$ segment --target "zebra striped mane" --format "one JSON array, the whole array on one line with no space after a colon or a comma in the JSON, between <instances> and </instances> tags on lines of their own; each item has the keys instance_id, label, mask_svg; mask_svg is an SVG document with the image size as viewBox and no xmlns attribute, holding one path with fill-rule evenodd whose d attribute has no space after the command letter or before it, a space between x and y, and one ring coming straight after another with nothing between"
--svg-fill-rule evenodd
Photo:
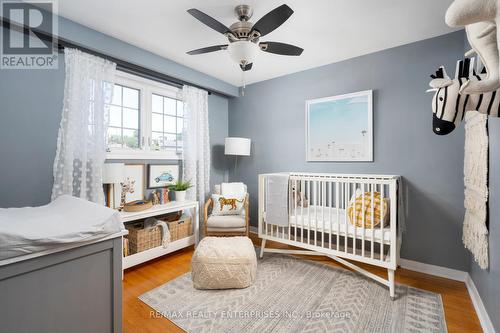
<instances>
[{"instance_id":1,"label":"zebra striped mane","mask_svg":"<svg viewBox=\"0 0 500 333\"><path fill-rule=\"evenodd\" d=\"M471 72L471 68L473 65L473 61L469 58L465 58L464 60L460 60L457 64L456 72L455 74L455 78L464 78L468 79L472 76L473 77L477 75L475 70L473 69ZM442 67L440 67L436 72L435 74L429 76L433 79L444 79L445 77L444 71ZM481 69L481 74L486 74L487 72L485 67L483 66L482 71Z\"/></svg>"}]
</instances>

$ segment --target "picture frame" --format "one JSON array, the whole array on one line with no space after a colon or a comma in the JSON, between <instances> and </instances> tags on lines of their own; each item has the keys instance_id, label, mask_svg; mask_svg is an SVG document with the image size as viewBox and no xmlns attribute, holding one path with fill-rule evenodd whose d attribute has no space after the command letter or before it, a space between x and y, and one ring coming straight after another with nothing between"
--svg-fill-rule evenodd
<instances>
[{"instance_id":1,"label":"picture frame","mask_svg":"<svg viewBox=\"0 0 500 333\"><path fill-rule=\"evenodd\" d=\"M148 189L160 188L175 184L179 178L179 165L175 164L148 164L148 175L147 177L148 181L147 185Z\"/></svg>"},{"instance_id":2,"label":"picture frame","mask_svg":"<svg viewBox=\"0 0 500 333\"><path fill-rule=\"evenodd\" d=\"M133 192L126 193L125 200L126 203L138 200L144 200L145 196L144 171L144 164L126 164L124 168L124 182L130 180L133 184ZM118 196L116 197L119 205L120 201L122 188L121 184L117 184L116 188L118 189Z\"/></svg>"},{"instance_id":3,"label":"picture frame","mask_svg":"<svg viewBox=\"0 0 500 333\"><path fill-rule=\"evenodd\" d=\"M373 90L367 90L358 92L310 100L306 100L306 162L373 162Z\"/></svg>"}]
</instances>

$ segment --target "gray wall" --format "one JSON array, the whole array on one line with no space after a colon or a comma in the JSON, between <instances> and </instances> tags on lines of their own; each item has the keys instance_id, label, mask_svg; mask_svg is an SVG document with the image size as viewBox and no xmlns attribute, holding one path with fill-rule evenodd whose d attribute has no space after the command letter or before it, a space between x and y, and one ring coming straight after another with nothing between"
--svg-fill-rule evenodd
<instances>
[{"instance_id":1,"label":"gray wall","mask_svg":"<svg viewBox=\"0 0 500 333\"><path fill-rule=\"evenodd\" d=\"M490 266L489 270L482 270L477 264L471 256L470 271L469 271L492 321L496 331L500 332L500 223L500 208L497 204L500 199L500 175L498 171L500 168L500 119L496 118L489 118L490 160L489 166L490 170L489 175L489 234L489 252Z\"/></svg>"},{"instance_id":2,"label":"gray wall","mask_svg":"<svg viewBox=\"0 0 500 333\"><path fill-rule=\"evenodd\" d=\"M45 204L49 202L53 181L52 170L56 147L57 136L62 109L64 82L64 60L61 54L58 70L0 70L0 207L14 207ZM113 52L132 58L136 64L155 69L164 68L163 72L184 75L199 84L203 84L223 90L238 92L236 88L203 74L179 65L140 49L67 20L62 19L60 23L61 36L72 37L91 43L94 48L107 52L114 46ZM228 98L212 94L209 98L209 124L211 131L210 139L213 153L212 184L219 183L228 177L220 147L228 133ZM174 161L157 161L166 165Z\"/></svg>"},{"instance_id":3,"label":"gray wall","mask_svg":"<svg viewBox=\"0 0 500 333\"><path fill-rule=\"evenodd\" d=\"M406 195L408 216L406 234L403 241L402 257L426 263L464 270L469 268L469 255L462 245L461 234L463 212L463 147L464 139L463 126L448 136L440 137L432 133L431 95L425 93L432 73L442 64L446 66L449 73L454 73L455 61L463 55L464 43L463 31L387 50L247 86L244 96L229 101L229 135L247 137L253 139L252 156L241 159L237 170L230 174L230 180L240 180L248 184L252 201L257 203L257 174L266 172L291 171L398 174L405 177L409 189ZM374 89L374 163L305 163L305 100L359 91ZM256 225L256 204L252 204L252 224Z\"/></svg>"}]
</instances>

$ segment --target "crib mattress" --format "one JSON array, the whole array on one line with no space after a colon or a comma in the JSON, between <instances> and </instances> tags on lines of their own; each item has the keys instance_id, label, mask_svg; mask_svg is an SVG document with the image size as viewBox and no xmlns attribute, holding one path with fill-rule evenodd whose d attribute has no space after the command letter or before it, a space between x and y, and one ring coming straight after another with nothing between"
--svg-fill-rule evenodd
<instances>
[{"instance_id":1,"label":"crib mattress","mask_svg":"<svg viewBox=\"0 0 500 333\"><path fill-rule=\"evenodd\" d=\"M0 260L16 257L53 249L68 244L91 241L111 235L124 230L119 212L100 205L70 196L63 195L47 205L38 207L32 207L0 209Z\"/></svg>"},{"instance_id":2,"label":"crib mattress","mask_svg":"<svg viewBox=\"0 0 500 333\"><path fill-rule=\"evenodd\" d=\"M373 229L369 228L356 228L346 220L347 217L345 209L338 209L338 215L337 212L337 208L324 207L318 206L313 206L305 208L297 207L296 212L293 206L289 219L290 226L305 230L315 231L329 233L336 235L345 236L347 230L347 236L352 238L363 239L363 231L365 240L373 240L377 242L381 241L383 234L383 242L387 244L390 243L390 228L387 226L381 229L379 225ZM264 213L264 221L270 225L272 225L272 221L267 221ZM331 215L331 225L330 222L330 213Z\"/></svg>"}]
</instances>

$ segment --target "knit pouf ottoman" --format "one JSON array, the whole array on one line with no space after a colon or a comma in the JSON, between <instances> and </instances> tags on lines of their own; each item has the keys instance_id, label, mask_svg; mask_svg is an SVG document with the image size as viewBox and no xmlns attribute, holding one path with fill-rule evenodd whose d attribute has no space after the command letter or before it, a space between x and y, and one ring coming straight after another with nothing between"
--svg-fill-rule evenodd
<instances>
[{"instance_id":1,"label":"knit pouf ottoman","mask_svg":"<svg viewBox=\"0 0 500 333\"><path fill-rule=\"evenodd\" d=\"M197 246L192 259L192 278L195 289L218 289L245 288L250 286L254 281L256 276L257 260L255 250L252 241L247 237L205 237Z\"/></svg>"}]
</instances>

